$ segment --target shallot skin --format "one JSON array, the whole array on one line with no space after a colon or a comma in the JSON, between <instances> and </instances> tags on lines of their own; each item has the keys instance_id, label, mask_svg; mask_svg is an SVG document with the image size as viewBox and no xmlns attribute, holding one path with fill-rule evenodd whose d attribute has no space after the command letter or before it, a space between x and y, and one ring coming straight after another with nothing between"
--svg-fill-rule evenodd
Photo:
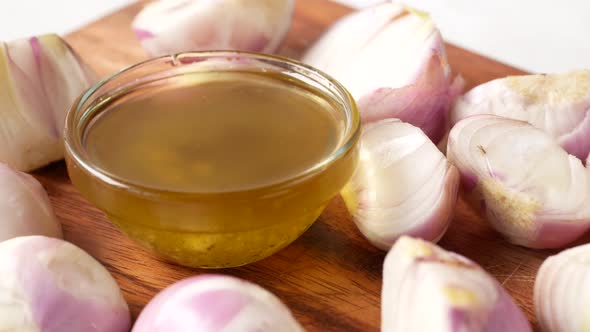
<instances>
[{"instance_id":1,"label":"shallot skin","mask_svg":"<svg viewBox=\"0 0 590 332\"><path fill-rule=\"evenodd\" d=\"M131 324L128 308L115 281L103 266L89 255L74 245L58 239L39 236L28 236L11 239L0 243L0 300L0 331L36 332L125 332L130 330Z\"/></svg>"},{"instance_id":2,"label":"shallot skin","mask_svg":"<svg viewBox=\"0 0 590 332\"><path fill-rule=\"evenodd\" d=\"M474 88L457 100L452 110L450 119L452 124L473 115L482 114L491 114L518 120L526 121L549 134L569 153L581 159L585 159L590 151L590 70L576 70L570 72L558 74L546 74L511 76L490 81Z\"/></svg>"},{"instance_id":3,"label":"shallot skin","mask_svg":"<svg viewBox=\"0 0 590 332\"><path fill-rule=\"evenodd\" d=\"M5 164L0 162L0 242L16 237L30 235L42 235L51 237L62 238L62 233L61 225L54 213L48 196L42 185L31 175L17 171Z\"/></svg>"},{"instance_id":4,"label":"shallot skin","mask_svg":"<svg viewBox=\"0 0 590 332\"><path fill-rule=\"evenodd\" d=\"M454 100L462 93L464 83L461 77L454 78L447 61L443 40L440 33L428 15L394 2L385 2L350 14L337 21L303 56L303 61L335 77L349 90L358 103L363 123L368 123L390 118L396 118L421 128L436 145L444 136L448 128L448 113Z\"/></svg>"},{"instance_id":5,"label":"shallot skin","mask_svg":"<svg viewBox=\"0 0 590 332\"><path fill-rule=\"evenodd\" d=\"M247 332L270 331L299 332L304 331L285 305L275 296L258 285L233 277L221 275L202 275L182 280L165 289L149 302L138 318L131 332L230 332L234 331Z\"/></svg>"},{"instance_id":6,"label":"shallot skin","mask_svg":"<svg viewBox=\"0 0 590 332\"><path fill-rule=\"evenodd\" d=\"M275 52L280 46L290 27L294 6L294 0L159 0L149 4L137 15L132 24L134 32L144 48L150 55L155 56L190 51L217 50L236 50L269 53Z\"/></svg>"},{"instance_id":7,"label":"shallot skin","mask_svg":"<svg viewBox=\"0 0 590 332\"><path fill-rule=\"evenodd\" d=\"M449 70L444 66L448 66L444 54L434 54L427 62L424 69L414 83L400 88L379 88L358 100L358 105L361 112L362 123L369 123L389 118L396 118L416 126L423 130L426 135L436 144L440 143L448 131L448 114L453 103L463 90L464 82L460 76L453 79Z\"/></svg>"},{"instance_id":8,"label":"shallot skin","mask_svg":"<svg viewBox=\"0 0 590 332\"><path fill-rule=\"evenodd\" d=\"M382 301L382 332L415 331L442 332L529 332L533 330L523 313L513 300L496 280L474 262L460 255L446 251L431 243L405 236L399 239L387 255L384 263Z\"/></svg>"},{"instance_id":9,"label":"shallot skin","mask_svg":"<svg viewBox=\"0 0 590 332\"><path fill-rule=\"evenodd\" d=\"M462 187L482 210L490 224L512 243L531 248L557 248L562 247L575 240L590 228L590 174L576 157L567 154L550 135L526 122L490 115L475 115L458 122L450 132L446 157L461 171Z\"/></svg>"},{"instance_id":10,"label":"shallot skin","mask_svg":"<svg viewBox=\"0 0 590 332\"><path fill-rule=\"evenodd\" d=\"M541 266L537 274L534 291L534 300L537 318L543 331L552 332L586 332L590 327L590 323L588 319L587 304L590 300L590 289L587 284L590 277L590 244L585 244L561 252L546 259Z\"/></svg>"}]
</instances>

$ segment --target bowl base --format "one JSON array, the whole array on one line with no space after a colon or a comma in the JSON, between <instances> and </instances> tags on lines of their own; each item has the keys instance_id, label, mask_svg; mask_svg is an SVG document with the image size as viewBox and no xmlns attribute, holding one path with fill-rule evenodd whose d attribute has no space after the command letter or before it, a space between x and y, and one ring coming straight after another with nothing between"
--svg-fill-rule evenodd
<instances>
[{"instance_id":1,"label":"bowl base","mask_svg":"<svg viewBox=\"0 0 590 332\"><path fill-rule=\"evenodd\" d=\"M311 226L320 215L324 207L323 206L303 216L263 228L248 231L219 233L212 233L162 230L125 222L111 216L108 217L121 231L134 240L167 260L187 267L215 269L242 266L268 257L286 246L295 240Z\"/></svg>"}]
</instances>

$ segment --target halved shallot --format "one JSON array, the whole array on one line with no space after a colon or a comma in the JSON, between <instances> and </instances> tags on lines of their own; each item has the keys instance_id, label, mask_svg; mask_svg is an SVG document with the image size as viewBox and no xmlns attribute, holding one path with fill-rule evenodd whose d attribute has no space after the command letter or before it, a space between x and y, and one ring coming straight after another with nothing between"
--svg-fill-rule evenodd
<instances>
[{"instance_id":1,"label":"halved shallot","mask_svg":"<svg viewBox=\"0 0 590 332\"><path fill-rule=\"evenodd\" d=\"M382 309L382 332L415 331L444 332L473 332L477 331L498 332L531 332L531 327L523 313L513 300L495 279L475 263L460 255L446 251L431 243L408 237L402 237L396 243L386 257L383 270Z\"/></svg>"},{"instance_id":2,"label":"halved shallot","mask_svg":"<svg viewBox=\"0 0 590 332\"><path fill-rule=\"evenodd\" d=\"M190 51L215 50L238 50L271 53L276 51L285 37L290 27L294 4L294 0L160 0L148 4L136 17L132 25L136 35L144 48L150 55L155 56Z\"/></svg>"},{"instance_id":3,"label":"halved shallot","mask_svg":"<svg viewBox=\"0 0 590 332\"><path fill-rule=\"evenodd\" d=\"M131 320L127 305L116 282L105 268L96 260L79 248L63 240L41 236L26 236L11 239L0 243L0 319L0 331L45 332L87 331L98 332L126 332L130 330Z\"/></svg>"},{"instance_id":4,"label":"halved shallot","mask_svg":"<svg viewBox=\"0 0 590 332\"><path fill-rule=\"evenodd\" d=\"M74 101L95 79L95 75L81 60L68 44L58 36L51 34L8 42L0 45L0 161L22 171L29 171L63 158L63 145L62 134L66 114Z\"/></svg>"},{"instance_id":5,"label":"halved shallot","mask_svg":"<svg viewBox=\"0 0 590 332\"><path fill-rule=\"evenodd\" d=\"M583 332L588 331L590 322L588 318L587 305L590 301L590 289L588 281L590 277L590 243L566 250L545 260L538 271L535 283L534 299L537 316L543 331L554 332Z\"/></svg>"},{"instance_id":6,"label":"halved shallot","mask_svg":"<svg viewBox=\"0 0 590 332\"><path fill-rule=\"evenodd\" d=\"M255 284L233 277L221 275L202 275L180 281L165 289L149 302L142 312L133 328L132 332L190 332L194 331L207 332L230 332L234 331L247 332L270 331L299 332L304 331L286 306L270 292Z\"/></svg>"},{"instance_id":7,"label":"halved shallot","mask_svg":"<svg viewBox=\"0 0 590 332\"><path fill-rule=\"evenodd\" d=\"M409 235L437 242L444 234L454 214L460 176L456 168L447 161L445 157L420 129L396 119L387 119L365 125L360 142L360 157L359 164L351 180L341 192L347 207L360 230L374 245L384 250L388 250L400 235Z\"/></svg>"},{"instance_id":8,"label":"halved shallot","mask_svg":"<svg viewBox=\"0 0 590 332\"><path fill-rule=\"evenodd\" d=\"M450 132L446 157L461 171L463 187L478 200L492 226L512 242L524 246L534 248L552 248L561 247L571 242L583 234L590 226L590 173L586 171L580 160L564 151L550 135L526 122L490 115L475 115L467 118L457 123Z\"/></svg>"},{"instance_id":9,"label":"halved shallot","mask_svg":"<svg viewBox=\"0 0 590 332\"><path fill-rule=\"evenodd\" d=\"M62 233L61 225L54 213L48 196L42 185L31 175L17 171L4 164L0 163L0 242L6 240L16 237L30 235L42 235L51 237L62 238Z\"/></svg>"},{"instance_id":10,"label":"halved shallot","mask_svg":"<svg viewBox=\"0 0 590 332\"><path fill-rule=\"evenodd\" d=\"M448 112L453 101L462 92L463 84L461 77L454 80L446 58L443 40L438 30L428 15L392 2L385 2L351 14L339 20L313 45L303 57L303 61L332 75L344 85L358 102L363 122L367 123L387 118L396 118L421 128L434 143L438 143L446 133Z\"/></svg>"},{"instance_id":11,"label":"halved shallot","mask_svg":"<svg viewBox=\"0 0 590 332\"><path fill-rule=\"evenodd\" d=\"M544 74L521 76L512 76L494 80L476 87L458 99L451 113L451 122L455 123L469 116L479 114L491 114L529 122L534 126L543 130L558 141L561 146L569 153L583 160L590 151L590 70L578 70L562 74Z\"/></svg>"}]
</instances>

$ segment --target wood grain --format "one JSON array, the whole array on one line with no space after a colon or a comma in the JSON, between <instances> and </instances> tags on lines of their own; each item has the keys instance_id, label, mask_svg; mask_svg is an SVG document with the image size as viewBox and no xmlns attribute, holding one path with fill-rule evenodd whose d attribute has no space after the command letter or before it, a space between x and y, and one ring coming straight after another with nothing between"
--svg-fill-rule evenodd
<instances>
[{"instance_id":1,"label":"wood grain","mask_svg":"<svg viewBox=\"0 0 590 332\"><path fill-rule=\"evenodd\" d=\"M378 331L380 323L380 302L381 272L384 253L374 248L362 237L353 224L340 198L335 198L315 225L293 244L271 257L246 267L217 271L256 282L279 296L293 311L297 319L310 331ZM146 303L160 290L178 280L204 272L176 266L160 260L125 237L107 221L104 215L85 201L69 181L64 164L59 162L35 173L48 191L57 214L63 223L66 239L83 248L103 263L114 276L121 287L135 318ZM534 277L540 263L551 251L535 251L512 245L501 239L476 213L460 199L454 222L441 242L442 246L471 258L489 271L500 281L535 324L532 297ZM88 63L103 76L147 58L132 33L129 23L143 4L137 3L74 32L66 38ZM351 10L325 0L298 0L293 25L281 53L295 58L336 19ZM447 50L452 68L464 77L470 87L498 77L523 72L450 45Z\"/></svg>"}]
</instances>

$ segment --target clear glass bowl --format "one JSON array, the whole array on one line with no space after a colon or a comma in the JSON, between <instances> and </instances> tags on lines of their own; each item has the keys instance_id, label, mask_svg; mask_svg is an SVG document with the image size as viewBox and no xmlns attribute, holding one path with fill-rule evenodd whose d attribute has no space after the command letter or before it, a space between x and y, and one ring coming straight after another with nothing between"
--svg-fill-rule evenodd
<instances>
[{"instance_id":1,"label":"clear glass bowl","mask_svg":"<svg viewBox=\"0 0 590 332\"><path fill-rule=\"evenodd\" d=\"M360 132L359 114L353 99L341 84L316 69L289 59L254 53L219 51L185 53L157 58L129 67L99 82L80 97L67 115L65 131L66 159L69 174L73 183L88 200L105 213L112 222L126 235L158 254L176 263L190 267L217 268L239 266L265 258L291 243L313 224L329 201L339 192L353 174L358 158L357 144ZM337 106L334 114L343 124L341 141L335 152L304 171L284 181L261 188L233 192L213 193L199 192L192 193L167 191L136 185L100 169L90 161L83 145L83 139L90 122L97 115L125 102L125 97L141 93L141 87L176 83L191 74L199 72L255 70L285 74L322 92Z\"/></svg>"}]
</instances>

